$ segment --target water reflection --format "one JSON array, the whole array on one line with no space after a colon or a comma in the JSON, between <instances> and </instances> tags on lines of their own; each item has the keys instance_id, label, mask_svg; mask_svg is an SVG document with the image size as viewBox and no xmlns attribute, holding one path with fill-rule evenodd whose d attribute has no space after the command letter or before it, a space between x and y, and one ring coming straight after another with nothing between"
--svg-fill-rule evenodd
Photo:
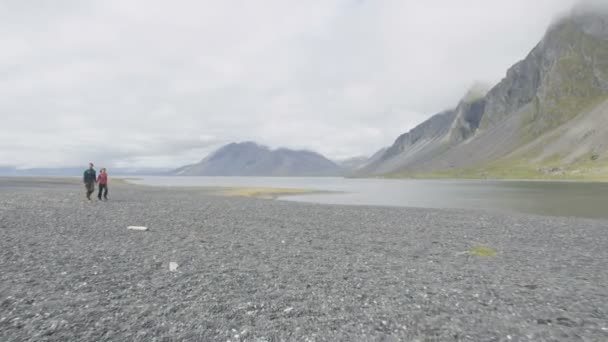
<instances>
[{"instance_id":1,"label":"water reflection","mask_svg":"<svg viewBox=\"0 0 608 342\"><path fill-rule=\"evenodd\" d=\"M143 177L135 182L141 184L175 186L261 187L302 188L337 192L329 194L318 194L283 197L284 200L333 204L362 205L403 206L409 207L481 209L507 211L556 216L572 216L596 218L608 218L608 183L558 182L513 181L428 180L361 179L298 177L289 178L277 177Z\"/></svg>"}]
</instances>

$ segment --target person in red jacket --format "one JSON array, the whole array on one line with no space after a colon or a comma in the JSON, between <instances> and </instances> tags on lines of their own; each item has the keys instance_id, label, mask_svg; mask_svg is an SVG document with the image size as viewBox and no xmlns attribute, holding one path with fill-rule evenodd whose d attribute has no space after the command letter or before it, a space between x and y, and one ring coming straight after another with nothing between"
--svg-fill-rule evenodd
<instances>
[{"instance_id":1,"label":"person in red jacket","mask_svg":"<svg viewBox=\"0 0 608 342\"><path fill-rule=\"evenodd\" d=\"M108 178L106 170L106 168L102 168L97 178L97 181L99 190L98 195L98 199L101 200L102 198L102 190L103 192L104 200L107 200L108 190Z\"/></svg>"}]
</instances>

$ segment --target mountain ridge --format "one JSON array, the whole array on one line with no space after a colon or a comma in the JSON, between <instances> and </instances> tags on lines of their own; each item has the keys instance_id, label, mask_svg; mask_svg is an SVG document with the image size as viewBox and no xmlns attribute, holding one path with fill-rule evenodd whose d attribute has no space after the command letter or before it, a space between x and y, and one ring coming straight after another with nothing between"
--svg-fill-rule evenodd
<instances>
[{"instance_id":1,"label":"mountain ridge","mask_svg":"<svg viewBox=\"0 0 608 342\"><path fill-rule=\"evenodd\" d=\"M304 150L293 150L285 148L279 148L272 150L266 146L249 141L238 143L231 143L221 147L198 163L184 166L175 170L170 174L181 176L335 176L344 174L344 169L334 162L315 152Z\"/></svg>"},{"instance_id":2,"label":"mountain ridge","mask_svg":"<svg viewBox=\"0 0 608 342\"><path fill-rule=\"evenodd\" d=\"M604 143L592 137L608 137L608 126L595 126L592 122L600 122L608 113L604 102L608 100L608 11L592 13L578 9L550 26L543 38L526 57L508 69L504 78L484 95L472 98L468 92L456 107L436 115L399 137L377 161L363 169L358 175L429 176L435 175L463 177L547 177L546 168L560 170L555 176L578 176L589 173L580 169L590 161L585 159L589 154L600 174L608 158L601 148ZM545 150L543 146L556 139L550 137L560 128L564 134L576 131L579 139L570 139L571 144L586 141L583 148L572 154L572 148L563 142L550 144L551 148ZM518 170L509 175L509 169ZM441 116L445 119L437 124Z\"/></svg>"}]
</instances>

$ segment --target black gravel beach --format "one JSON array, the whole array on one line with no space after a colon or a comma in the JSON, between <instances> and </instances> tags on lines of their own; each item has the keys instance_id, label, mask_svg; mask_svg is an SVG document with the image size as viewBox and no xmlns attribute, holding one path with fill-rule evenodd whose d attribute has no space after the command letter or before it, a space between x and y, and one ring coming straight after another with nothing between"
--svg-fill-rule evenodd
<instances>
[{"instance_id":1,"label":"black gravel beach","mask_svg":"<svg viewBox=\"0 0 608 342\"><path fill-rule=\"evenodd\" d=\"M258 199L212 196L204 190L149 187L110 183L110 201L85 201L84 188L77 180L48 179L44 180L1 178L0 183L0 341L559 341L608 341L608 221L502 214L474 211L317 205ZM479 246L495 251L496 255L471 252ZM126 230L132 225L149 227L149 231ZM170 271L170 262L179 266Z\"/></svg>"}]
</instances>

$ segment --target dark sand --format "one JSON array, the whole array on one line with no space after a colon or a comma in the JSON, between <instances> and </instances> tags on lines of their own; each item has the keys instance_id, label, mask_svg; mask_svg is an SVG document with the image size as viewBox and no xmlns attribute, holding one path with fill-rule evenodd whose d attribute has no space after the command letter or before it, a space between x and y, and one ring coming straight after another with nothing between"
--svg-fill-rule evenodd
<instances>
[{"instance_id":1,"label":"dark sand","mask_svg":"<svg viewBox=\"0 0 608 342\"><path fill-rule=\"evenodd\" d=\"M471 211L317 205L244 198L213 197L200 190L152 188L110 183L110 202L84 201L84 187L76 181L16 179L4 178L0 180L0 341L242 341L400 341L608 341L608 221L497 214ZM479 244L496 249L496 257L482 257L466 253ZM126 230L129 225L149 226L148 232ZM180 264L176 272L169 271L169 261Z\"/></svg>"}]
</instances>

